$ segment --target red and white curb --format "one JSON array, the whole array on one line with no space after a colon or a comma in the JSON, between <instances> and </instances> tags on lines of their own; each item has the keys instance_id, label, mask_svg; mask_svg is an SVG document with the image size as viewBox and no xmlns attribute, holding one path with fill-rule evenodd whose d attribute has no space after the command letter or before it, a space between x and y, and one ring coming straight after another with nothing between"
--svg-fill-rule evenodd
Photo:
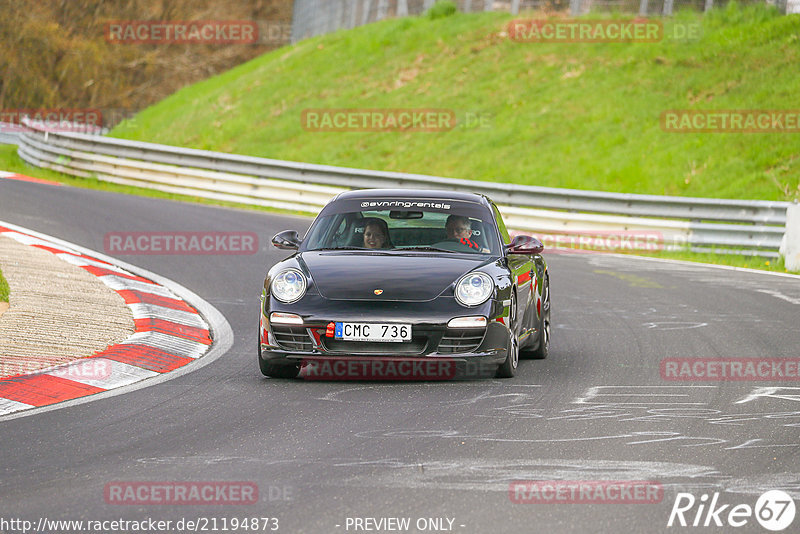
<instances>
[{"instance_id":1,"label":"red and white curb","mask_svg":"<svg viewBox=\"0 0 800 534\"><path fill-rule=\"evenodd\" d=\"M90 356L61 365L26 374L0 379L0 416L59 403L120 388L176 370L196 360L207 353L213 342L211 329L199 311L165 285L133 273L96 256L83 249L58 240L51 240L33 235L9 224L0 222L0 235L11 238L21 243L48 251L62 259L87 271L122 296L132 312L136 332L122 342Z\"/></svg>"},{"instance_id":2,"label":"red and white curb","mask_svg":"<svg viewBox=\"0 0 800 534\"><path fill-rule=\"evenodd\" d=\"M57 182L49 180L31 177L19 174L6 171L0 171L0 179L6 179L22 181L48 185L53 185L60 186L64 184Z\"/></svg>"}]
</instances>

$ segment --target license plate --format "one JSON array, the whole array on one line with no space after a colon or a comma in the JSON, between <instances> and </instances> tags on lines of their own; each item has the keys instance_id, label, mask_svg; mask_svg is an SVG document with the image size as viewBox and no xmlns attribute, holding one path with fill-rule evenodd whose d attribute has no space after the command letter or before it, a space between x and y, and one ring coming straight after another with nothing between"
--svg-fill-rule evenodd
<instances>
[{"instance_id":1,"label":"license plate","mask_svg":"<svg viewBox=\"0 0 800 534\"><path fill-rule=\"evenodd\" d=\"M335 339L350 341L389 342L402 342L411 340L411 325L407 324L356 323L342 322L335 322Z\"/></svg>"}]
</instances>

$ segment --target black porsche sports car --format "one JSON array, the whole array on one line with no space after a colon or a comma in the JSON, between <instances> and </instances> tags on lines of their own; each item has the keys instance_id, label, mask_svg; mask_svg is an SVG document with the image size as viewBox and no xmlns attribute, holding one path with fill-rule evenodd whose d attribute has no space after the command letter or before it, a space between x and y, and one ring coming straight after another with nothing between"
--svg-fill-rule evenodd
<instances>
[{"instance_id":1,"label":"black porsche sports car","mask_svg":"<svg viewBox=\"0 0 800 534\"><path fill-rule=\"evenodd\" d=\"M270 268L263 285L258 356L260 370L265 376L293 378L305 367L304 376L334 379L361 378L433 379L453 377L455 366L496 370L496 377L514 377L520 357L546 358L550 341L550 300L548 267L541 254L544 245L534 237L519 235L511 239L496 205L486 196L461 192L378 189L341 192L324 207L301 240L296 231L282 231L271 240L277 248L297 251Z\"/></svg>"}]
</instances>

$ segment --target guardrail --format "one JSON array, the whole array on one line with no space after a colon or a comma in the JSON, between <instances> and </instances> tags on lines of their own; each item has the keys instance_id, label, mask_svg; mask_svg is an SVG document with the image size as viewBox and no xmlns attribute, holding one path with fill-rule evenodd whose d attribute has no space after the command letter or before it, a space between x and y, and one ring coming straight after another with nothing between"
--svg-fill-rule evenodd
<instances>
[{"instance_id":1,"label":"guardrail","mask_svg":"<svg viewBox=\"0 0 800 534\"><path fill-rule=\"evenodd\" d=\"M549 234L597 235L608 232L645 233L656 237L666 248L675 248L776 257L785 231L788 202L689 198L611 193L508 184L290 162L75 133L49 132L33 123L25 122L29 129L20 135L18 154L28 163L80 177L94 177L105 181L212 199L315 213L340 191L357 188L400 188L466 190L486 194L498 203L511 228Z\"/></svg>"},{"instance_id":2,"label":"guardrail","mask_svg":"<svg viewBox=\"0 0 800 534\"><path fill-rule=\"evenodd\" d=\"M4 122L0 122L0 144L8 144L19 145L19 131L12 125Z\"/></svg>"},{"instance_id":3,"label":"guardrail","mask_svg":"<svg viewBox=\"0 0 800 534\"><path fill-rule=\"evenodd\" d=\"M43 130L45 129L51 132L57 132L62 131L79 133L83 133L96 136L106 134L110 131L108 127L102 127L89 124L84 124L50 121L36 121L35 124L39 125ZM0 122L0 144L8 144L19 145L21 134L26 128L25 124L30 126L31 122L27 119L22 119L23 124L17 124L4 122Z\"/></svg>"}]
</instances>

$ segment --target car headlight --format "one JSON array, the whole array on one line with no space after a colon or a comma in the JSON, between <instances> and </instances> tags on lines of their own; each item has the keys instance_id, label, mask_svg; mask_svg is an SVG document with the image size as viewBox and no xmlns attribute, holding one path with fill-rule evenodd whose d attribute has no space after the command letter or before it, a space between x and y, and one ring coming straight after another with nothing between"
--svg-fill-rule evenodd
<instances>
[{"instance_id":1,"label":"car headlight","mask_svg":"<svg viewBox=\"0 0 800 534\"><path fill-rule=\"evenodd\" d=\"M465 306L475 306L484 302L492 295L494 288L494 284L489 275L481 272L472 272L465 275L456 283L455 292L455 296L459 303Z\"/></svg>"},{"instance_id":2,"label":"car headlight","mask_svg":"<svg viewBox=\"0 0 800 534\"><path fill-rule=\"evenodd\" d=\"M305 277L298 269L288 269L281 272L273 278L270 286L272 295L278 300L284 303L292 303L302 298L305 293L307 285Z\"/></svg>"}]
</instances>

